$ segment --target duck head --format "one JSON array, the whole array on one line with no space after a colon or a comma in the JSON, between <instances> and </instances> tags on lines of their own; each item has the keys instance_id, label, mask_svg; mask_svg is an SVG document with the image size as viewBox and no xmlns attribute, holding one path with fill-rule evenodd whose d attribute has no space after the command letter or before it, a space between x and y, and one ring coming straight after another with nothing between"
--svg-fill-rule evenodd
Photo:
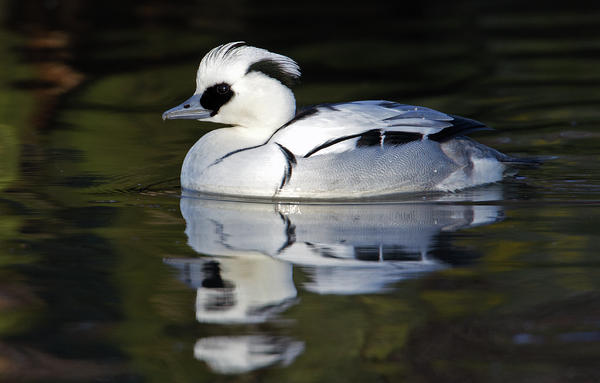
<instances>
[{"instance_id":1,"label":"duck head","mask_svg":"<svg viewBox=\"0 0 600 383\"><path fill-rule=\"evenodd\" d=\"M300 78L300 70L296 62L288 57L270 52L264 49L249 46L242 42L233 42L213 48L201 61L197 72L195 93L181 104L163 113L162 119L193 119L226 124L253 129L261 129L274 130L294 117L295 113L295 99L291 88Z\"/></svg>"}]
</instances>

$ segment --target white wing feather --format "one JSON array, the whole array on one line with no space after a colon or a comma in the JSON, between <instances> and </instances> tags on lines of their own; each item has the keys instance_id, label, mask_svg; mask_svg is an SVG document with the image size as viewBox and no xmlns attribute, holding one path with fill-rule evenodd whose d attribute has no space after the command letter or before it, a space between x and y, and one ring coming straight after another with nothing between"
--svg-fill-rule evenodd
<instances>
[{"instance_id":1,"label":"white wing feather","mask_svg":"<svg viewBox=\"0 0 600 383\"><path fill-rule=\"evenodd\" d=\"M303 156L320 146L329 142L340 141L326 151L318 152L322 154L343 151L355 148L360 135L373 130L379 130L383 133L388 132L396 132L417 133L425 136L437 133L444 129L452 126L451 121L455 118L444 113L420 106L404 105L386 101L359 101L346 103L318 105L307 111L305 118L301 114L296 118L276 131L269 141L279 143L298 156Z\"/></svg>"}]
</instances>

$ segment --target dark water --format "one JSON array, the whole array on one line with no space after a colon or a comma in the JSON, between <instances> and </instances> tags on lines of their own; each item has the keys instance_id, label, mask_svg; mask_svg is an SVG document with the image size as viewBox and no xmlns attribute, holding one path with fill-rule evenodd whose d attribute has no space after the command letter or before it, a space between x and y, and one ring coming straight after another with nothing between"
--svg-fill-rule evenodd
<instances>
[{"instance_id":1,"label":"dark water","mask_svg":"<svg viewBox=\"0 0 600 383\"><path fill-rule=\"evenodd\" d=\"M600 381L600 264L598 254L600 211L600 8L572 2L555 6L511 1L391 4L304 3L283 8L268 2L160 2L0 1L0 381L79 382L593 382ZM160 114L193 93L196 66L203 53L219 43L241 39L292 56L302 65L305 81L295 90L299 104L381 98L427 106L485 121L497 130L476 135L477 139L509 154L556 157L537 169L523 169L517 178L468 192L371 205L259 204L180 198L178 174L186 150L212 126L189 121L161 122Z\"/></svg>"}]
</instances>

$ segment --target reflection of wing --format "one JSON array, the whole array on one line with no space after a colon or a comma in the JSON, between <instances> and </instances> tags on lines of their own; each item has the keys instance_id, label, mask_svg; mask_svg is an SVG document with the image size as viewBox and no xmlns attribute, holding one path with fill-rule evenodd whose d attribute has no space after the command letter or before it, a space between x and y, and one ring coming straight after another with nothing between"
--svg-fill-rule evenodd
<instances>
[{"instance_id":1,"label":"reflection of wing","mask_svg":"<svg viewBox=\"0 0 600 383\"><path fill-rule=\"evenodd\" d=\"M334 204L252 203L212 200L184 197L181 201L182 214L187 223L186 232L190 246L199 253L213 255L238 255L259 254L277 256L286 248L298 243L318 244L322 249L333 248L336 257L372 257L373 249L382 248L383 259L394 260L406 259L407 254L420 255L427 252L435 238L442 231L447 232L478 225L493 223L503 217L499 206L479 204L472 205L461 202L495 200L499 198L499 185L493 185L485 190L469 191L440 196L443 205L432 199L411 202L372 204Z\"/></svg>"},{"instance_id":2,"label":"reflection of wing","mask_svg":"<svg viewBox=\"0 0 600 383\"><path fill-rule=\"evenodd\" d=\"M348 265L344 264L335 266L331 265L316 268L312 267L308 268L308 272L311 277L310 281L304 284L305 289L320 294L339 294L337 295L379 293L389 290L393 284L405 279L418 277L418 276L445 268L446 266L440 262L424 260L420 262L388 262L370 266L364 265Z\"/></svg>"},{"instance_id":3,"label":"reflection of wing","mask_svg":"<svg viewBox=\"0 0 600 383\"><path fill-rule=\"evenodd\" d=\"M305 158L333 152L337 153L367 146L399 145L425 138L441 142L458 135L463 135L476 130L489 129L483 124L473 120L450 115L427 108L400 104L387 101L358 101L345 103L316 105L301 112L291 121L277 130L270 140L283 146L294 154Z\"/></svg>"},{"instance_id":4,"label":"reflection of wing","mask_svg":"<svg viewBox=\"0 0 600 383\"><path fill-rule=\"evenodd\" d=\"M341 246L337 248L315 244L307 244L300 242L282 251L279 258L299 266L304 266L311 280L303 285L307 290L321 294L343 294L376 293L386 291L392 284L404 279L417 277L425 273L436 271L448 267L446 263L433 259L428 259L426 255L399 253L404 256L399 259L399 254L393 249L388 248L390 260L383 258L386 254L384 248L364 248L360 249Z\"/></svg>"},{"instance_id":5,"label":"reflection of wing","mask_svg":"<svg viewBox=\"0 0 600 383\"><path fill-rule=\"evenodd\" d=\"M499 198L497 185L487 189L489 193L469 191L442 197L445 203L414 202L346 205L342 204L319 205L253 203L182 198L181 209L187 224L186 232L190 244L197 252L212 255L245 256L230 260L234 264L251 255L263 254L299 265L312 267L313 284L306 285L314 291L344 293L371 292L378 291L393 282L447 266L447 262L452 263L452 252L444 251L444 262L432 257L432 249L439 240L441 233L447 234L458 229L495 222L502 218L501 207L492 205L451 204L449 199L456 201L491 200ZM271 280L263 270L254 276L254 283ZM231 270L244 268L231 265ZM329 279L319 276L332 275ZM226 257L219 262L226 262Z\"/></svg>"}]
</instances>

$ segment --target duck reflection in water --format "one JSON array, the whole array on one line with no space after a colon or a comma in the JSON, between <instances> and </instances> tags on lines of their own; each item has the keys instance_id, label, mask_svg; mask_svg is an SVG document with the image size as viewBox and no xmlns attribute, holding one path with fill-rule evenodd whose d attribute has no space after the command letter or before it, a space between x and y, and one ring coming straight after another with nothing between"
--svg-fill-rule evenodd
<instances>
[{"instance_id":1,"label":"duck reflection in water","mask_svg":"<svg viewBox=\"0 0 600 383\"><path fill-rule=\"evenodd\" d=\"M262 323L272 319L296 301L297 292L292 280L292 265L258 253L249 252L243 256L185 259L167 259L166 262L180 270L181 279L197 290L196 307L196 317L199 322L222 324L245 324ZM285 336L253 334L234 336L216 336L199 339L194 347L194 355L196 359L204 361L215 372L225 374L234 374L246 372L276 364L289 365L304 349L304 343Z\"/></svg>"},{"instance_id":2,"label":"duck reflection in water","mask_svg":"<svg viewBox=\"0 0 600 383\"><path fill-rule=\"evenodd\" d=\"M197 290L196 309L197 320L206 323L231 324L272 322L278 320L278 314L297 302L297 291L293 279L293 266L301 267L309 276L309 282L302 285L302 289L321 294L364 294L385 292L399 281L467 262L478 255L450 246L452 231L498 222L503 216L502 207L481 202L501 199L501 185L493 185L486 188L433 198L429 197L405 202L361 204L310 204L241 202L213 200L185 194L181 200L181 211L185 220L188 243L199 254L211 256L188 259L168 259L164 261L180 271L180 278ZM222 373L239 373L279 363L290 364L304 349L303 342L284 336L254 335L221 336L199 339L193 352L197 358L206 362L214 371Z\"/></svg>"}]
</instances>

